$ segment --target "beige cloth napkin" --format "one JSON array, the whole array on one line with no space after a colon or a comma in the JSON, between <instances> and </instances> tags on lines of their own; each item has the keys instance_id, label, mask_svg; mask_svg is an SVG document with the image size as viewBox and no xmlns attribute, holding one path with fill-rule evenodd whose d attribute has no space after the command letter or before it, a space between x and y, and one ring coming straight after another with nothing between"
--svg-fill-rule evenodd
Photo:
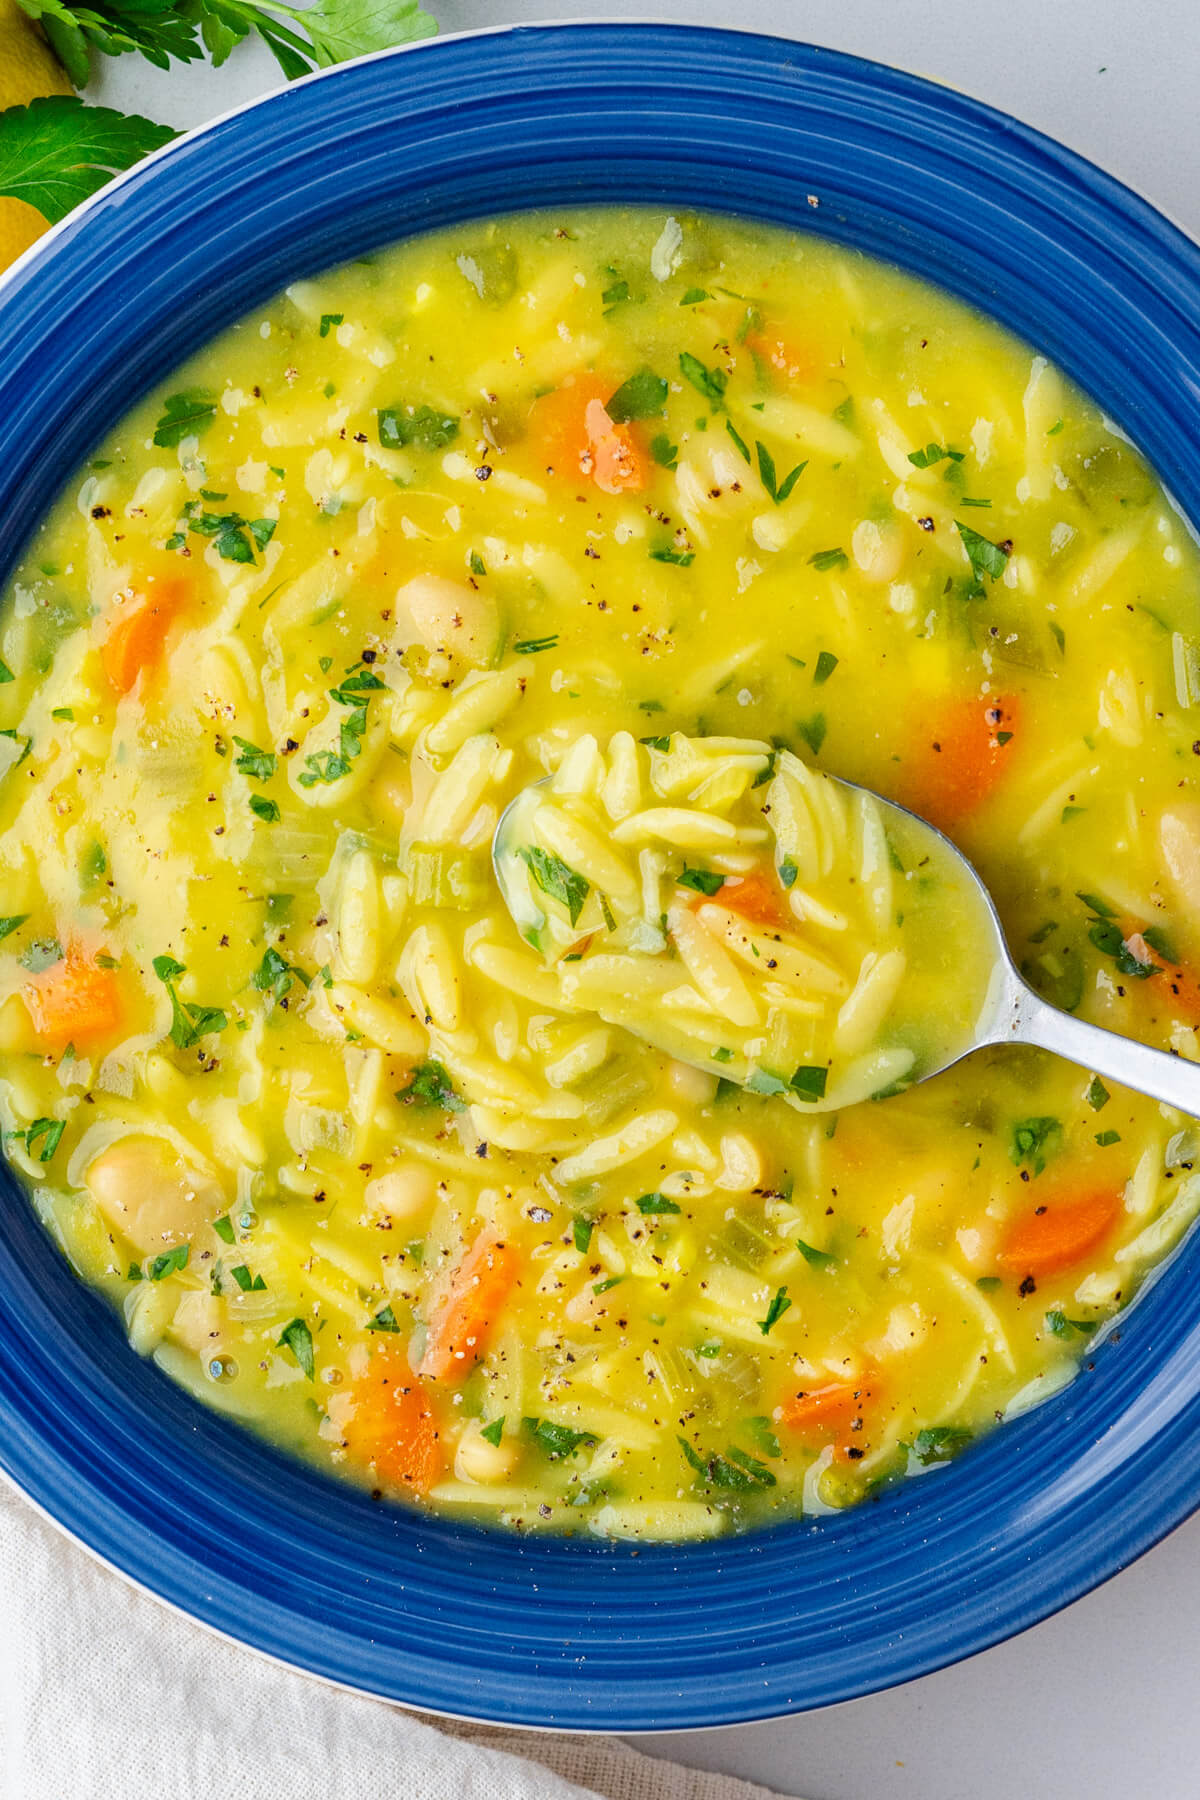
<instances>
[{"instance_id":1,"label":"beige cloth napkin","mask_svg":"<svg viewBox=\"0 0 1200 1800\"><path fill-rule=\"evenodd\" d=\"M144 1595L77 1548L0 1481L0 1800L334 1800L561 1800L771 1800L765 1789L647 1757L615 1739L504 1731L427 1719L317 1683L226 1642Z\"/></svg>"}]
</instances>

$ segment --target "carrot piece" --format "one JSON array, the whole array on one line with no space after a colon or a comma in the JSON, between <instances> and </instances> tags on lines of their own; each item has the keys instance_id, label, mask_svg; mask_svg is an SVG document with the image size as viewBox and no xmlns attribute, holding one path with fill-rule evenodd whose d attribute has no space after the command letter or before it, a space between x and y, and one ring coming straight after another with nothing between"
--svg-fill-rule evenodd
<instances>
[{"instance_id":1,"label":"carrot piece","mask_svg":"<svg viewBox=\"0 0 1200 1800\"><path fill-rule=\"evenodd\" d=\"M780 336L772 330L749 330L743 340L749 349L790 381L812 381L819 371L820 365L817 357L810 348L802 348Z\"/></svg>"},{"instance_id":2,"label":"carrot piece","mask_svg":"<svg viewBox=\"0 0 1200 1800\"><path fill-rule=\"evenodd\" d=\"M947 830L984 803L1002 782L1013 760L1013 741L1018 725L1017 700L1011 696L988 695L951 702L907 758L900 780L900 800L939 827Z\"/></svg>"},{"instance_id":3,"label":"carrot piece","mask_svg":"<svg viewBox=\"0 0 1200 1800\"><path fill-rule=\"evenodd\" d=\"M712 898L715 903L733 912L749 923L777 930L785 929L796 922L790 916L781 890L772 875L761 868L740 877L730 877ZM698 904L705 904L706 896L697 896Z\"/></svg>"},{"instance_id":4,"label":"carrot piece","mask_svg":"<svg viewBox=\"0 0 1200 1800\"><path fill-rule=\"evenodd\" d=\"M104 673L117 693L127 693L134 687L141 673L154 667L161 658L167 635L188 596L188 585L175 579L159 583L150 581L145 592L134 591L118 602L100 651Z\"/></svg>"},{"instance_id":5,"label":"carrot piece","mask_svg":"<svg viewBox=\"0 0 1200 1800\"><path fill-rule=\"evenodd\" d=\"M425 1495L439 1478L445 1462L437 1419L426 1395L401 1351L385 1348L372 1354L366 1374L351 1388L353 1407L342 1429L347 1447L355 1461L374 1465L381 1480Z\"/></svg>"},{"instance_id":6,"label":"carrot piece","mask_svg":"<svg viewBox=\"0 0 1200 1800\"><path fill-rule=\"evenodd\" d=\"M1001 1245L998 1261L1009 1273L1037 1277L1051 1275L1076 1265L1099 1247L1113 1228L1121 1208L1121 1194L1108 1189L1100 1189L1069 1200L1051 1198L1033 1212L1013 1222Z\"/></svg>"},{"instance_id":7,"label":"carrot piece","mask_svg":"<svg viewBox=\"0 0 1200 1800\"><path fill-rule=\"evenodd\" d=\"M849 1430L854 1420L862 1418L879 1396L879 1378L874 1371L854 1380L835 1382L797 1393L783 1402L777 1415L783 1424L802 1435L828 1437L841 1435Z\"/></svg>"},{"instance_id":8,"label":"carrot piece","mask_svg":"<svg viewBox=\"0 0 1200 1800\"><path fill-rule=\"evenodd\" d=\"M485 1225L454 1270L445 1291L430 1317L426 1348L417 1373L438 1381L466 1374L482 1352L489 1333L517 1278L519 1259L516 1248L503 1242L493 1227Z\"/></svg>"},{"instance_id":9,"label":"carrot piece","mask_svg":"<svg viewBox=\"0 0 1200 1800\"><path fill-rule=\"evenodd\" d=\"M79 946L71 946L61 960L32 978L21 992L35 1032L50 1046L89 1044L112 1035L120 1024L123 1011L119 987L110 971L100 968Z\"/></svg>"},{"instance_id":10,"label":"carrot piece","mask_svg":"<svg viewBox=\"0 0 1200 1800\"><path fill-rule=\"evenodd\" d=\"M613 494L642 491L649 483L649 464L639 431L631 424L613 422L605 407L618 385L598 375L586 374L571 378L558 389L536 401L531 416L531 433L547 466L570 478L590 478L604 493Z\"/></svg>"}]
</instances>

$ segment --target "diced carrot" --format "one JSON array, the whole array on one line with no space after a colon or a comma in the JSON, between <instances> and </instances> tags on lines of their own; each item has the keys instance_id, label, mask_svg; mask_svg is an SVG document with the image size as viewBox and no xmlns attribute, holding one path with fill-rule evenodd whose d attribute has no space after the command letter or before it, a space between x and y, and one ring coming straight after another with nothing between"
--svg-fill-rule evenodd
<instances>
[{"instance_id":1,"label":"diced carrot","mask_svg":"<svg viewBox=\"0 0 1200 1800\"><path fill-rule=\"evenodd\" d=\"M1121 1208L1121 1194L1110 1189L1100 1189L1070 1198L1049 1197L1034 1211L1016 1220L1006 1233L998 1257L1001 1266L1014 1275L1039 1277L1056 1274L1077 1264L1100 1247L1113 1228Z\"/></svg>"},{"instance_id":2,"label":"diced carrot","mask_svg":"<svg viewBox=\"0 0 1200 1800\"><path fill-rule=\"evenodd\" d=\"M146 582L144 591L132 590L114 602L110 626L101 646L101 659L106 677L119 694L132 690L143 670L152 670L161 658L168 631L185 604L189 593L188 584L180 580L157 581L152 578Z\"/></svg>"},{"instance_id":3,"label":"diced carrot","mask_svg":"<svg viewBox=\"0 0 1200 1800\"><path fill-rule=\"evenodd\" d=\"M642 491L649 483L649 463L639 431L632 424L614 422L605 409L618 384L599 375L583 374L568 379L562 386L535 402L529 427L545 464L555 472L571 479L591 479L604 493L613 494Z\"/></svg>"},{"instance_id":4,"label":"diced carrot","mask_svg":"<svg viewBox=\"0 0 1200 1800\"><path fill-rule=\"evenodd\" d=\"M342 1429L348 1450L356 1462L373 1464L381 1480L424 1495L437 1482L445 1462L437 1419L427 1395L412 1372L403 1353L389 1348L374 1352L365 1375L355 1382L351 1391L353 1407Z\"/></svg>"},{"instance_id":5,"label":"diced carrot","mask_svg":"<svg viewBox=\"0 0 1200 1800\"><path fill-rule=\"evenodd\" d=\"M776 1415L785 1426L806 1437L836 1437L848 1432L854 1420L863 1418L879 1397L879 1378L874 1370L854 1380L835 1382L801 1391L785 1400Z\"/></svg>"},{"instance_id":6,"label":"diced carrot","mask_svg":"<svg viewBox=\"0 0 1200 1800\"><path fill-rule=\"evenodd\" d=\"M1013 760L1015 735L1018 728L1018 706L1013 696L987 695L951 702L926 728L906 760L899 778L898 799L942 829L949 829L985 802L1001 784Z\"/></svg>"},{"instance_id":7,"label":"diced carrot","mask_svg":"<svg viewBox=\"0 0 1200 1800\"><path fill-rule=\"evenodd\" d=\"M418 1372L425 1377L440 1380L465 1376L482 1353L497 1317L518 1277L519 1257L515 1248L503 1241L493 1227L485 1225L454 1270L447 1287L430 1318L426 1348Z\"/></svg>"},{"instance_id":8,"label":"diced carrot","mask_svg":"<svg viewBox=\"0 0 1200 1800\"><path fill-rule=\"evenodd\" d=\"M23 988L23 998L35 1032L49 1046L62 1047L71 1042L79 1047L113 1035L120 1023L123 1011L119 987L111 971L98 967L91 955L78 946L70 946L62 959L33 977Z\"/></svg>"},{"instance_id":9,"label":"diced carrot","mask_svg":"<svg viewBox=\"0 0 1200 1800\"><path fill-rule=\"evenodd\" d=\"M786 929L795 922L788 912L782 890L773 876L764 870L755 870L743 876L727 878L724 884L711 898L713 902L735 913L747 922L776 930ZM708 897L700 895L693 904L704 904Z\"/></svg>"}]
</instances>

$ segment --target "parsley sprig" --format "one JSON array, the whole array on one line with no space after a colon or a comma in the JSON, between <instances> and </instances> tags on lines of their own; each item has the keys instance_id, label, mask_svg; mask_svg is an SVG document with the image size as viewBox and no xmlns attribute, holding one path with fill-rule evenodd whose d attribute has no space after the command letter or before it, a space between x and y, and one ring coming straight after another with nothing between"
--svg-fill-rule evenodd
<instances>
[{"instance_id":1,"label":"parsley sprig","mask_svg":"<svg viewBox=\"0 0 1200 1800\"><path fill-rule=\"evenodd\" d=\"M175 984L186 971L187 967L166 953L153 958L154 973L167 989L172 1004L172 1022L169 1034L173 1043L180 1049L192 1048L204 1036L221 1032L228 1024L226 1012L220 1007L208 1007L179 1000Z\"/></svg>"}]
</instances>

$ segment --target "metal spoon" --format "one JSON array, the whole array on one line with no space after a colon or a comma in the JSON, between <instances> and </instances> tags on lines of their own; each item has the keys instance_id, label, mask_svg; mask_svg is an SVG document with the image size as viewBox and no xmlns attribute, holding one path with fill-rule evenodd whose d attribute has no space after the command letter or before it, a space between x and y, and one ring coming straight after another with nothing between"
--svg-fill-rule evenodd
<instances>
[{"instance_id":1,"label":"metal spoon","mask_svg":"<svg viewBox=\"0 0 1200 1800\"><path fill-rule=\"evenodd\" d=\"M1195 1117L1200 1117L1200 1066L1065 1013L1042 998L1022 978L1012 960L993 899L970 860L941 832L911 811L858 785L840 780L837 785L856 795L868 794L885 816L889 837L902 841L910 867L928 857L944 875L951 870L967 900L973 929L992 966L984 1000L972 1020L940 1033L936 1055L923 1061L911 1080L927 1080L981 1047L1007 1043L1033 1045ZM531 914L529 888L519 850L521 824L544 781L525 788L503 812L493 837L493 862L502 898L523 935L528 935ZM627 1013L612 1020L680 1059L712 1073L712 1060L689 1056L674 1037L668 1042L653 1021L631 1025ZM805 1111L835 1110L838 1101L796 1101L791 1094L784 1096ZM720 1073L736 1080L738 1071L724 1067Z\"/></svg>"}]
</instances>

